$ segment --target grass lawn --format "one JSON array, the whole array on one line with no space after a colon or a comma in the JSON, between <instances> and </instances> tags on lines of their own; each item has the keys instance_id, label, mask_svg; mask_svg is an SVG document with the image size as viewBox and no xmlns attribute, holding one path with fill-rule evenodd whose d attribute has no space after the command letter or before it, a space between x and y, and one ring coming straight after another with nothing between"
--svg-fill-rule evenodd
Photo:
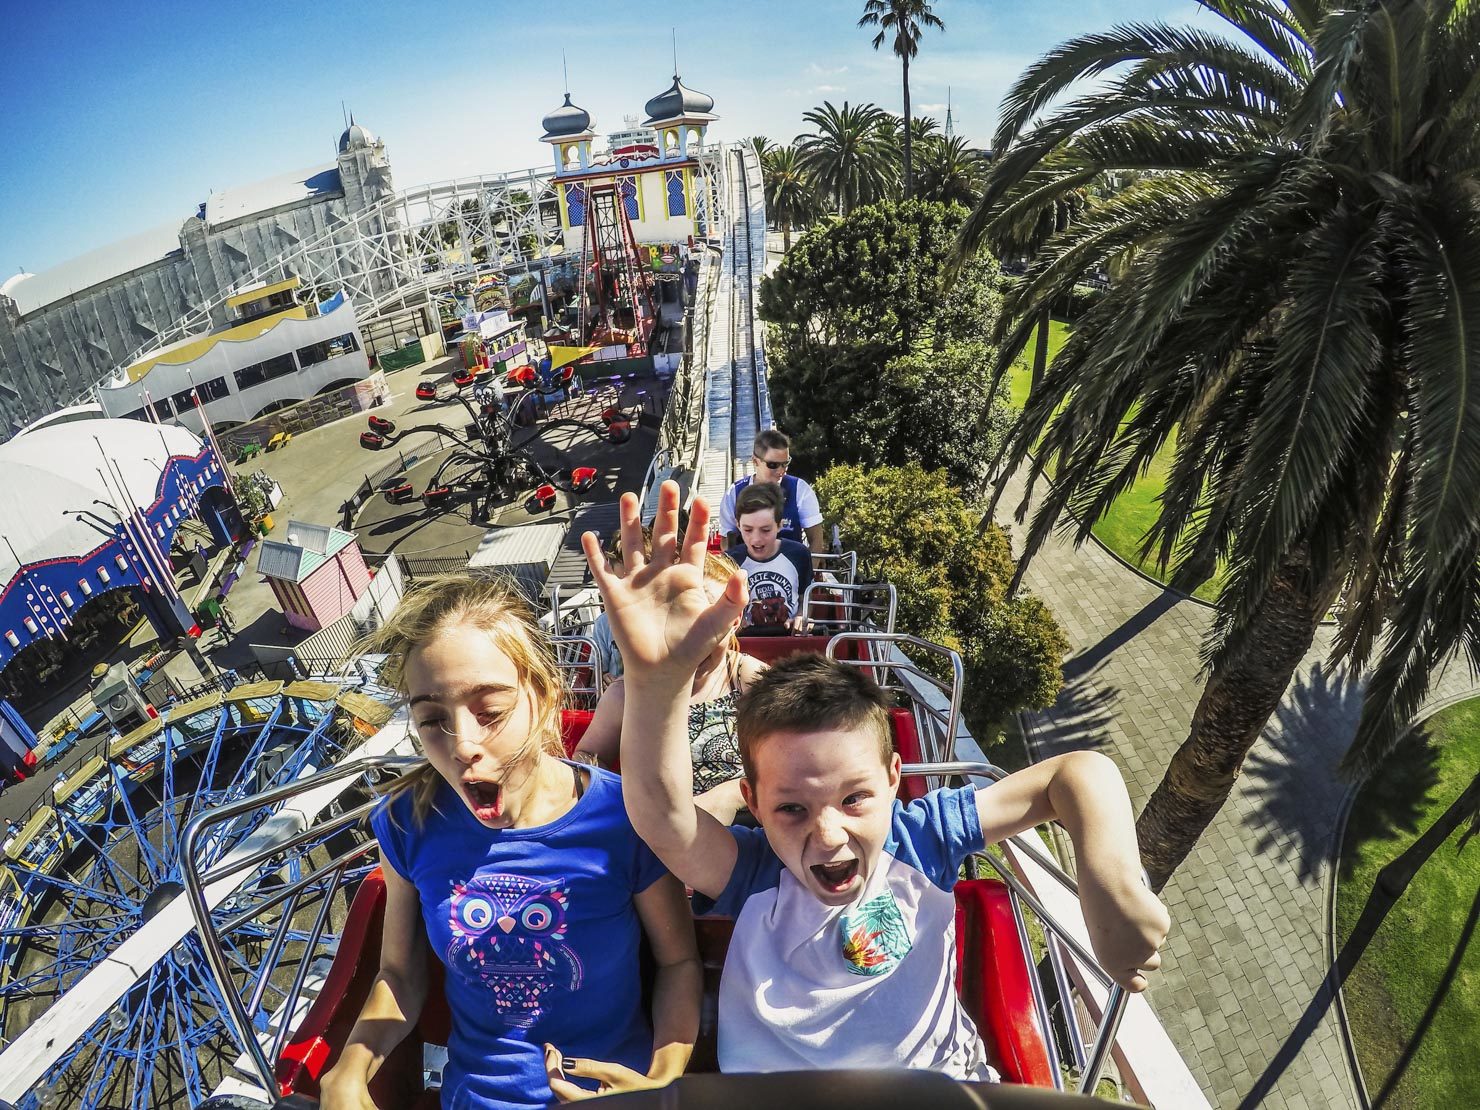
<instances>
[{"instance_id":1,"label":"grass lawn","mask_svg":"<svg viewBox=\"0 0 1480 1110\"><path fill-rule=\"evenodd\" d=\"M1166 475L1172 463L1175 447L1174 438L1156 456L1146 474L1120 497L1106 516L1093 527L1094 535L1122 558L1154 578L1161 577L1152 560L1141 560L1138 551L1145 535L1158 513L1158 498L1164 488ZM1035 340L1030 338L1022 356L1014 366L1009 381L1009 398L1013 408L1022 408L1031 387L1031 366ZM1050 364L1072 330L1070 325L1059 319L1050 322L1048 355ZM1209 602L1215 600L1221 584L1221 572L1198 587L1194 595Z\"/></svg>"},{"instance_id":2,"label":"grass lawn","mask_svg":"<svg viewBox=\"0 0 1480 1110\"><path fill-rule=\"evenodd\" d=\"M1432 854L1387 916L1345 986L1346 1003L1365 1082L1374 1101L1432 1006L1480 893L1480 842L1458 850L1459 834L1454 834ZM1480 767L1480 698L1446 708L1427 722L1428 739L1395 753L1383 771L1363 789L1354 806L1345 837L1336 910L1338 943L1349 937L1381 868L1406 848L1464 791ZM1452 973L1452 979L1386 1108L1457 1108L1476 1105L1477 1060L1480 1056L1480 943L1470 940ZM1396 832L1389 814L1404 814Z\"/></svg>"}]
</instances>

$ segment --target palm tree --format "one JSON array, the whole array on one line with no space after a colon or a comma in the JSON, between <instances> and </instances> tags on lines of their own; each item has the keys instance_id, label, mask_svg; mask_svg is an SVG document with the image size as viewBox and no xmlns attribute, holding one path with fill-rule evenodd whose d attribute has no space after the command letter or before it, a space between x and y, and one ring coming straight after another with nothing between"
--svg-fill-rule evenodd
<instances>
[{"instance_id":1,"label":"palm tree","mask_svg":"<svg viewBox=\"0 0 1480 1110\"><path fill-rule=\"evenodd\" d=\"M923 29L932 27L944 31L944 23L932 12L930 0L866 0L864 13L858 22L858 27L879 27L872 41L873 48L879 49L893 32L892 51L902 62L903 80L903 120L912 119L909 80L910 60L917 55ZM912 193L912 129L903 128L903 196L908 200Z\"/></svg>"},{"instance_id":2,"label":"palm tree","mask_svg":"<svg viewBox=\"0 0 1480 1110\"><path fill-rule=\"evenodd\" d=\"M891 176L887 137L892 126L887 113L872 103L852 105L845 101L840 109L829 102L804 114L803 120L816 128L816 133L799 135L795 141L798 162L803 172L812 179L842 215L846 215L856 207L884 198L889 192Z\"/></svg>"},{"instance_id":3,"label":"palm tree","mask_svg":"<svg viewBox=\"0 0 1480 1110\"><path fill-rule=\"evenodd\" d=\"M1021 75L1005 100L986 192L963 234L963 247L986 241L1108 171L1137 170L1142 176L1051 236L1007 306L999 374L1022 349L1042 310L1085 275L1124 258L1124 275L1080 321L1008 436L1006 473L1034 454L1029 474L1055 473L1024 544L1030 556L1065 509L1074 511L1081 540L1176 432L1175 458L1145 547L1165 567L1216 554L1229 567L1203 657L1208 676L1187 737L1137 821L1145 866L1159 890L1214 816L1333 603L1339 621L1332 654L1370 672L1361 721L1344 765L1353 774L1374 767L1426 695L1432 670L1458 648L1480 661L1480 248L1479 5L1461 0L1285 0L1202 0L1236 36L1144 22L1078 38L1055 49ZM1106 82L1080 99L1059 99L1085 76Z\"/></svg>"},{"instance_id":4,"label":"palm tree","mask_svg":"<svg viewBox=\"0 0 1480 1110\"><path fill-rule=\"evenodd\" d=\"M755 151L758 160L763 164L770 152L776 149L776 145L763 135L756 135L747 140Z\"/></svg>"},{"instance_id":5,"label":"palm tree","mask_svg":"<svg viewBox=\"0 0 1480 1110\"><path fill-rule=\"evenodd\" d=\"M1059 191L1035 205L1020 206L1014 219L1001 219L997 221L990 237L991 250L1001 259L1016 262L1031 262L1051 239L1068 228L1089 205L1090 189L1086 186ZM1052 315L1052 301L1046 301L1038 307L1033 360L1030 380L1032 389L1037 389L1046 371Z\"/></svg>"},{"instance_id":6,"label":"palm tree","mask_svg":"<svg viewBox=\"0 0 1480 1110\"><path fill-rule=\"evenodd\" d=\"M968 207L975 205L981 194L982 164L977 154L968 148L964 139L959 136L945 137L928 133L919 143L919 172L916 182L916 195L920 198L946 203L958 203Z\"/></svg>"},{"instance_id":7,"label":"palm tree","mask_svg":"<svg viewBox=\"0 0 1480 1110\"><path fill-rule=\"evenodd\" d=\"M764 190L767 211L783 233L785 252L790 250L792 229L807 225L818 215L819 209L815 187L801 168L796 148L792 146L772 147L763 163Z\"/></svg>"}]
</instances>

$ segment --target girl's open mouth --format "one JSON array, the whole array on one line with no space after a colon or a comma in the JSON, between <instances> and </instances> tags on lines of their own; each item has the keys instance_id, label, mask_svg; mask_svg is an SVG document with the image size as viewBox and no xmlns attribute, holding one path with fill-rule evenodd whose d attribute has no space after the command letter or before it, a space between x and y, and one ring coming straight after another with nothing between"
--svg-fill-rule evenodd
<instances>
[{"instance_id":1,"label":"girl's open mouth","mask_svg":"<svg viewBox=\"0 0 1480 1110\"><path fill-rule=\"evenodd\" d=\"M829 864L812 865L810 869L821 886L830 893L844 893L858 875L858 859L852 859Z\"/></svg>"},{"instance_id":2,"label":"girl's open mouth","mask_svg":"<svg viewBox=\"0 0 1480 1110\"><path fill-rule=\"evenodd\" d=\"M500 783L474 780L464 780L462 784L471 809L479 820L486 821L498 820L502 815L502 789Z\"/></svg>"}]
</instances>

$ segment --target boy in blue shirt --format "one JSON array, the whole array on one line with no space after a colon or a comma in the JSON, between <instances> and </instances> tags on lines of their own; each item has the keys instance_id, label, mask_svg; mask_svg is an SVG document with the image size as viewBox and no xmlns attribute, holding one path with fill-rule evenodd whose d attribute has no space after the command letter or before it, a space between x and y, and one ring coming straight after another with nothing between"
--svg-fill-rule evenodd
<instances>
[{"instance_id":1,"label":"boy in blue shirt","mask_svg":"<svg viewBox=\"0 0 1480 1110\"><path fill-rule=\"evenodd\" d=\"M695 908L731 913L736 919L721 986L719 1061L726 1071L859 1067L924 1067L969 1080L992 1077L983 1045L955 994L954 883L962 860L985 845L1055 818L1067 828L1077 850L1081 898L1094 950L1110 976L1133 991L1143 990L1169 925L1166 911L1142 883L1130 803L1115 765L1101 755L1081 751L1041 762L988 787L937 791L907 806L895 800L900 775L884 695L859 671L816 657L782 661L744 695L736 725L745 775L740 790L763 829L727 828L693 805L686 731L687 692L695 668L743 612L747 593L738 574L713 604L703 590L702 563L708 506L696 501L685 541L677 537L677 487L664 483L649 558L640 553L637 498L625 495L620 509L626 565L609 571L592 536L583 542L626 664L627 694L622 732L623 796L633 827L666 865L695 891Z\"/></svg>"}]
</instances>

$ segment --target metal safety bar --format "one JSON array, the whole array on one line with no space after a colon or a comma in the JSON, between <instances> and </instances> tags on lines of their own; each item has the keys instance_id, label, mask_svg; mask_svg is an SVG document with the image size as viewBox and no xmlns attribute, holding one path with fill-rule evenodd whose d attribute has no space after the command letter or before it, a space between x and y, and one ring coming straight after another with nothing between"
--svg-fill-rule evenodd
<instances>
[{"instance_id":1,"label":"metal safety bar","mask_svg":"<svg viewBox=\"0 0 1480 1110\"><path fill-rule=\"evenodd\" d=\"M604 663L600 649L594 640L587 636L557 635L550 638L556 654L556 660L571 699L572 708L594 710L606 686Z\"/></svg>"},{"instance_id":2,"label":"metal safety bar","mask_svg":"<svg viewBox=\"0 0 1480 1110\"><path fill-rule=\"evenodd\" d=\"M555 635L579 635L581 630L589 623L583 614L582 610L593 609L599 613L602 607L599 594L593 586L577 587L571 596L567 596L570 591L558 583L550 586L550 603L549 614L551 622L550 631Z\"/></svg>"},{"instance_id":3,"label":"metal safety bar","mask_svg":"<svg viewBox=\"0 0 1480 1110\"><path fill-rule=\"evenodd\" d=\"M853 631L870 625L891 635L894 631L897 605L897 591L891 583L823 582L814 581L805 588L800 612L810 624L826 632ZM830 615L829 606L841 610L841 616Z\"/></svg>"},{"instance_id":4,"label":"metal safety bar","mask_svg":"<svg viewBox=\"0 0 1480 1110\"><path fill-rule=\"evenodd\" d=\"M225 1017L263 1086L269 1092L276 1090L273 1061L280 1051L306 976L307 957L302 961L289 994L282 1004L280 1023L271 1046L271 1058L264 1052L249 1010L260 1003L262 989L254 989L250 1008L244 1005L233 986L231 969L220 935L286 902L295 908L303 891L314 885L326 885L325 907L352 861L376 850L374 838L366 838L296 881L276 888L265 901L220 923L213 921L206 888L225 879L237 878L239 887L251 880L258 865L338 832L358 826L375 805L375 799L303 828L289 821L274 831L271 817L260 829L265 844L243 855L231 855L205 870L197 865L197 848L206 831L252 812L271 808L327 784L377 772L410 770L424 762L419 758L387 755L353 760L262 793L200 813L188 823L183 833L180 863L189 907L210 969L220 985L227 1007ZM328 921L326 908L321 906L313 931L305 942L305 953L318 945ZM279 946L278 932L285 938L291 909L286 909L272 944Z\"/></svg>"},{"instance_id":5,"label":"metal safety bar","mask_svg":"<svg viewBox=\"0 0 1480 1110\"><path fill-rule=\"evenodd\" d=\"M941 762L955 758L955 740L959 726L964 680L964 668L958 653L913 635L884 632L850 632L835 634L826 647L827 658L870 670L871 677L884 689L899 691L909 698L923 756L932 762ZM952 675L949 683L923 669L901 649L892 655L877 648L889 646L916 649L938 658ZM946 704L944 708L930 703L906 682L906 677L939 691ZM856 660L838 658L839 647L851 642L869 646ZM943 784L943 780L929 779L928 784L932 790Z\"/></svg>"},{"instance_id":6,"label":"metal safety bar","mask_svg":"<svg viewBox=\"0 0 1480 1110\"><path fill-rule=\"evenodd\" d=\"M1067 931L1005 863L992 854L983 852L974 857L989 864L1011 891L1014 917L1018 924L1020 940L1026 942L1027 933L1019 902L1028 906L1039 920L1048 938L1067 948L1110 993L1087 1058L1083 1044L1074 1053L1076 1061L1085 1059L1081 1069L1078 1091L1092 1094L1104 1070L1129 1001L1129 993L1108 975L1091 952ZM981 776L1000 782L1009 773L989 763L956 761L941 763L905 764L901 774L940 777ZM1057 863L1029 839L1019 834L1007 839L1015 849L1028 856L1077 899L1079 886ZM1036 976L1030 975L1037 1018L1046 1042L1053 1043L1047 1004ZM1060 994L1065 1010L1065 1023L1071 1043L1079 1039L1078 1025L1070 1010L1070 998L1060 982Z\"/></svg>"},{"instance_id":7,"label":"metal safety bar","mask_svg":"<svg viewBox=\"0 0 1480 1110\"><path fill-rule=\"evenodd\" d=\"M827 574L832 576L829 584L842 583L850 585L856 583L858 557L856 551L843 551L839 552L812 552L813 570L820 575Z\"/></svg>"}]
</instances>

